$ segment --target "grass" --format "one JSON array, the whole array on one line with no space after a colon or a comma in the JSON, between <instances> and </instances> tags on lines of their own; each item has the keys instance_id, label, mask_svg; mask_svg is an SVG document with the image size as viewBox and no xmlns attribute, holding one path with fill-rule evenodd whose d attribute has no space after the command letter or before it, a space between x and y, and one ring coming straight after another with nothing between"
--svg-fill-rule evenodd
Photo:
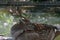
<instances>
[{"instance_id":1,"label":"grass","mask_svg":"<svg viewBox=\"0 0 60 40\"><path fill-rule=\"evenodd\" d=\"M60 35L56 37L55 40L60 40Z\"/></svg>"}]
</instances>

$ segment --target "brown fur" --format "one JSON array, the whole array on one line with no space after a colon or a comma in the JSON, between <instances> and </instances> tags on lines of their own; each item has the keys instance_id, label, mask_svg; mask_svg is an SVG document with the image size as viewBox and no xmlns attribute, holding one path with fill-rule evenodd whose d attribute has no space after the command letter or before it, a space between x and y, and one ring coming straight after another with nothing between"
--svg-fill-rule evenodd
<instances>
[{"instance_id":1,"label":"brown fur","mask_svg":"<svg viewBox=\"0 0 60 40\"><path fill-rule=\"evenodd\" d=\"M15 37L15 40L48 40L43 38L44 37L41 32L44 32L43 30L46 30L49 33L49 30L51 30L51 27L48 27L48 25L44 25L44 24L36 24L36 23L30 23L29 21L25 21L25 24L22 23L18 23L16 24L12 27L11 32L13 37ZM32 30L30 30L31 28ZM42 37L43 39L41 39ZM31 25L31 26L28 26ZM23 31L22 30L23 30ZM22 31L22 32L21 32ZM44 34L44 33L43 33ZM46 37L47 38L47 37Z\"/></svg>"}]
</instances>

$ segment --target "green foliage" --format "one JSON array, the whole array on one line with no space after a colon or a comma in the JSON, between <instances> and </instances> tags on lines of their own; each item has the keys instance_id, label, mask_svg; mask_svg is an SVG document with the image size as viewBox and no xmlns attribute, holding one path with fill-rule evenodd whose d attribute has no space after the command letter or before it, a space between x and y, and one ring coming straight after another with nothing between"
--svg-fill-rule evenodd
<instances>
[{"instance_id":1,"label":"green foliage","mask_svg":"<svg viewBox=\"0 0 60 40\"><path fill-rule=\"evenodd\" d=\"M4 36L8 36L9 32L10 34L10 29L13 24L13 19L14 19L12 15L5 9L1 9L0 12L0 34L3 34Z\"/></svg>"}]
</instances>

